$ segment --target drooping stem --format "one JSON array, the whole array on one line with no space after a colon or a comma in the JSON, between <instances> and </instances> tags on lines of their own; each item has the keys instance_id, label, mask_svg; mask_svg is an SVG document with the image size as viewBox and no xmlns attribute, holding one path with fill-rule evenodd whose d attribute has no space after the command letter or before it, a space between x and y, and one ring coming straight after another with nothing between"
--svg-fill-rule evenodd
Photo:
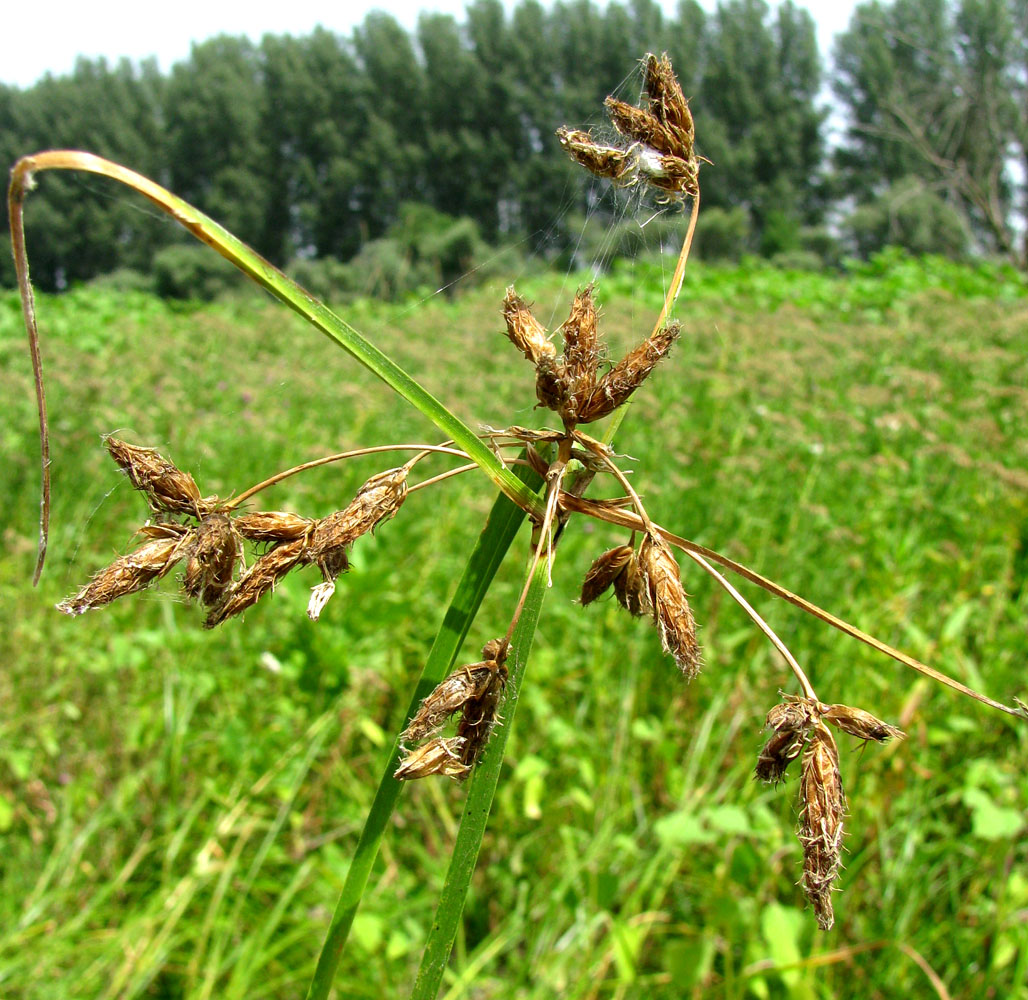
<instances>
[{"instance_id":1,"label":"drooping stem","mask_svg":"<svg viewBox=\"0 0 1028 1000\"><path fill-rule=\"evenodd\" d=\"M694 552L735 572L771 593L789 602L836 629L852 637L909 668L991 708L1022 719L1028 719L1028 708L1017 698L1014 706L1006 705L978 692L955 679L894 648L747 567L711 549L677 535L655 524L656 531L670 544L686 552ZM638 531L645 529L642 519L632 511L617 509L563 492L560 498L561 509L586 514L602 521Z\"/></svg>"},{"instance_id":2,"label":"drooping stem","mask_svg":"<svg viewBox=\"0 0 1028 1000\"><path fill-rule=\"evenodd\" d=\"M322 457L287 469L251 487L223 504L220 509L228 511L237 507L258 493L292 476L313 468L349 459L373 454L397 451L417 451L424 454L433 453L446 454L464 458L469 457L462 450L450 447L419 444L400 444L368 447Z\"/></svg>"},{"instance_id":3,"label":"drooping stem","mask_svg":"<svg viewBox=\"0 0 1028 1000\"><path fill-rule=\"evenodd\" d=\"M770 626L731 583L702 556L689 550L685 550L687 555L717 581L736 602L767 637L787 662L808 698L817 701L817 696L809 680L791 652Z\"/></svg>"}]
</instances>

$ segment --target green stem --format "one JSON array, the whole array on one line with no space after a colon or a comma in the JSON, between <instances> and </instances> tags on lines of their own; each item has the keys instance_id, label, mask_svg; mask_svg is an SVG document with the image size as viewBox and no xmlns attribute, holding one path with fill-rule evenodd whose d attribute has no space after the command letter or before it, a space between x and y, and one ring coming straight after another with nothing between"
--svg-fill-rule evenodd
<instances>
[{"instance_id":1,"label":"green stem","mask_svg":"<svg viewBox=\"0 0 1028 1000\"><path fill-rule=\"evenodd\" d=\"M28 275L28 264L24 241L23 204L25 195L32 187L35 174L50 169L84 171L111 178L140 193L173 218L200 241L207 244L353 356L443 430L516 504L538 516L543 513L539 498L505 467L476 434L398 365L303 288L209 217L151 180L116 163L88 153L71 150L52 150L21 158L12 169L8 200L16 268L35 374L44 461L42 470L43 490L40 551L36 574L37 579L46 547L49 515L49 472L46 412L33 297Z\"/></svg>"},{"instance_id":2,"label":"green stem","mask_svg":"<svg viewBox=\"0 0 1028 1000\"><path fill-rule=\"evenodd\" d=\"M482 757L474 770L447 874L410 1000L434 1000L440 987L458 929L467 893L477 860L499 778L505 750L516 709L527 660L547 588L548 573L546 561L539 560L536 565L518 623L513 635L508 659L509 677L502 707L503 719L496 725Z\"/></svg>"},{"instance_id":3,"label":"green stem","mask_svg":"<svg viewBox=\"0 0 1028 1000\"><path fill-rule=\"evenodd\" d=\"M406 720L412 719L424 697L449 673L484 596L525 515L522 509L502 494L495 502L484 529L468 562L432 647L407 711ZM392 777L401 757L398 737L393 745L362 831L307 994L307 1000L326 1000L355 915L362 899L381 841L403 784ZM542 480L526 466L517 466L517 473L524 475L527 489L540 484Z\"/></svg>"}]
</instances>

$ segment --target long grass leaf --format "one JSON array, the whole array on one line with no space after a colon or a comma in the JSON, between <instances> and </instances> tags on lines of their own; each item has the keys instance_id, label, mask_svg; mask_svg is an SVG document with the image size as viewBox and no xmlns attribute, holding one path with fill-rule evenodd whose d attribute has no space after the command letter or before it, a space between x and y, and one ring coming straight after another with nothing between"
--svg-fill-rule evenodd
<instances>
[{"instance_id":1,"label":"long grass leaf","mask_svg":"<svg viewBox=\"0 0 1028 1000\"><path fill-rule=\"evenodd\" d=\"M415 714L421 702L450 671L485 594L524 517L524 512L502 494L495 502L482 533L469 559L433 644L407 711L408 720ZM400 741L396 738L384 767L382 776L363 828L307 994L308 1000L326 1000L353 921L361 901L384 833L402 786L393 776L400 760ZM515 470L525 477L526 488L539 486L542 480L523 465Z\"/></svg>"},{"instance_id":2,"label":"long grass leaf","mask_svg":"<svg viewBox=\"0 0 1028 1000\"><path fill-rule=\"evenodd\" d=\"M8 204L16 268L35 375L43 456L40 554L34 580L38 578L46 548L49 514L49 451L46 412L34 304L24 240L23 205L26 193L32 188L35 174L52 169L90 172L113 179L142 194L202 242L210 246L248 276L319 329L409 402L468 454L505 494L534 512L541 513L540 500L506 468L473 431L388 356L281 271L209 217L148 178L111 161L85 152L70 150L50 150L19 159L12 170L8 196Z\"/></svg>"},{"instance_id":3,"label":"long grass leaf","mask_svg":"<svg viewBox=\"0 0 1028 1000\"><path fill-rule=\"evenodd\" d=\"M522 612L513 636L508 660L509 676L502 708L504 718L496 726L480 761L475 767L448 870L410 1000L436 1000L457 932L465 900L477 859L498 781L506 745L515 713L528 655L538 622L548 582L548 568L545 560L541 560L535 569Z\"/></svg>"}]
</instances>

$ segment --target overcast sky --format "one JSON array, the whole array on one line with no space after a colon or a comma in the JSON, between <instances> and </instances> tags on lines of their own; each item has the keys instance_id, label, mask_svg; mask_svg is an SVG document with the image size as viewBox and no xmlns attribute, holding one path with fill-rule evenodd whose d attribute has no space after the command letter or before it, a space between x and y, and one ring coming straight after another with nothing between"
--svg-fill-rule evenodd
<instances>
[{"instance_id":1,"label":"overcast sky","mask_svg":"<svg viewBox=\"0 0 1028 1000\"><path fill-rule=\"evenodd\" d=\"M373 8L388 11L404 26L412 29L421 10L452 13L461 21L467 0L293 0L281 5L257 3L249 0L182 0L167 5L133 0L97 0L93 2L57 0L50 3L19 3L8 11L0 38L0 82L28 88L48 71L58 76L70 72L78 55L94 58L104 56L113 62L124 56L136 62L154 55L163 71L188 56L191 43L222 33L245 34L258 41L265 33L305 35L319 25L345 35ZM807 6L817 21L822 55L829 53L832 36L846 26L856 0L797 0L799 6ZM672 13L678 0L659 0L665 9ZM710 10L715 0L700 0ZM514 0L505 0L509 10Z\"/></svg>"}]
</instances>

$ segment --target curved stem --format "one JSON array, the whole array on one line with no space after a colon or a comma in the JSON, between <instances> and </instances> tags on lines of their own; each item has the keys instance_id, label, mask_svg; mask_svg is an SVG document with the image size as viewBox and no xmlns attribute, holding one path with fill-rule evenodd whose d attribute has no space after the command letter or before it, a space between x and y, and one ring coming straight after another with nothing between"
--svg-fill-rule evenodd
<instances>
[{"instance_id":1,"label":"curved stem","mask_svg":"<svg viewBox=\"0 0 1028 1000\"><path fill-rule=\"evenodd\" d=\"M16 269L32 357L41 430L42 467L41 536L36 571L37 580L45 556L50 512L50 468L46 410L33 295L29 280L23 228L23 201L36 173L46 170L77 170L108 177L140 193L201 241L209 246L342 347L462 447L466 453L503 492L524 509L539 517L544 513L539 498L508 470L475 433L396 363L277 268L205 214L146 177L102 157L76 150L52 150L21 158L12 169L8 197Z\"/></svg>"},{"instance_id":2,"label":"curved stem","mask_svg":"<svg viewBox=\"0 0 1028 1000\"><path fill-rule=\"evenodd\" d=\"M470 463L450 470L418 483L408 488L408 494L433 485L437 483L475 469L478 467L475 463Z\"/></svg>"},{"instance_id":3,"label":"curved stem","mask_svg":"<svg viewBox=\"0 0 1028 1000\"><path fill-rule=\"evenodd\" d=\"M791 652L766 621L749 603L731 583L702 556L689 550L685 550L687 555L717 581L736 602L767 637L787 662L800 684L807 698L817 701L817 696L809 680Z\"/></svg>"},{"instance_id":4,"label":"curved stem","mask_svg":"<svg viewBox=\"0 0 1028 1000\"><path fill-rule=\"evenodd\" d=\"M579 432L575 432L576 439L600 459L620 483L631 498L633 504L648 534L655 534L653 524L639 496L622 470L608 455L601 444L588 436Z\"/></svg>"},{"instance_id":5,"label":"curved stem","mask_svg":"<svg viewBox=\"0 0 1028 1000\"><path fill-rule=\"evenodd\" d=\"M684 277L685 270L692 244L699 212L700 198L698 193L693 199L689 225L670 285L666 294L662 308L651 333L651 338L657 334L663 326L680 293Z\"/></svg>"},{"instance_id":6,"label":"curved stem","mask_svg":"<svg viewBox=\"0 0 1028 1000\"><path fill-rule=\"evenodd\" d=\"M272 486L286 479L309 469L352 458L360 457L372 454L397 451L417 451L421 453L415 460L429 453L441 453L467 458L466 453L458 449L442 446L403 444L368 447L330 455L304 463L283 471L247 489L221 506L221 510L232 510L263 490Z\"/></svg>"},{"instance_id":7,"label":"curved stem","mask_svg":"<svg viewBox=\"0 0 1028 1000\"><path fill-rule=\"evenodd\" d=\"M773 594L789 602L836 629L852 637L917 672L994 709L1022 719L1028 719L1028 708L1017 698L1015 706L1008 706L976 691L960 682L877 639L753 570L711 549L667 531L659 525L655 525L657 532L670 544L684 551L696 553L733 571ZM564 492L559 499L563 509L585 514L602 521L635 530L645 530L641 518L633 512L611 508L587 499L576 497Z\"/></svg>"}]
</instances>

